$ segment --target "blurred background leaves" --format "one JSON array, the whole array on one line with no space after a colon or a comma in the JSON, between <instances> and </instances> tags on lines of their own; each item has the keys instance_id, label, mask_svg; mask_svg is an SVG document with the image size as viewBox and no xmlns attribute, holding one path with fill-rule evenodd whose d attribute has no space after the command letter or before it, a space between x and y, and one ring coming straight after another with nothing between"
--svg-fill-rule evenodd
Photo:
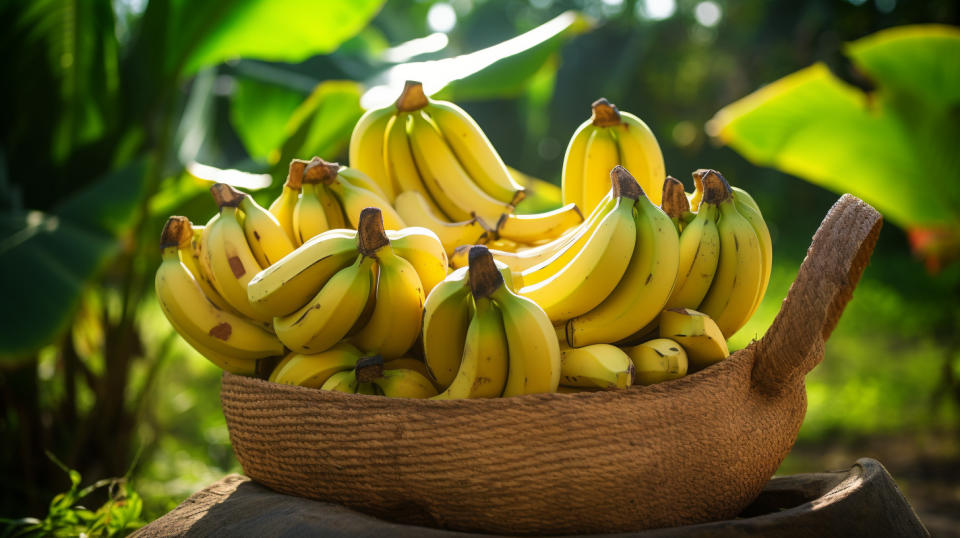
<instances>
[{"instance_id":1,"label":"blurred background leaves","mask_svg":"<svg viewBox=\"0 0 960 538\"><path fill-rule=\"evenodd\" d=\"M956 56L940 51L931 63L922 47L888 53L879 30L918 22L957 25L960 9L954 1L812 0L803 3L712 0L476 0L306 1L12 0L0 4L4 118L0 125L0 295L7 301L0 317L0 436L11 441L0 455L0 516L42 518L54 493L72 488L61 469L42 455L45 448L91 480L125 475L143 500L143 517L149 520L228 471L237 470L218 402L219 372L173 333L152 296L159 230L170 213L204 224L216 209L206 190L214 179L251 189L262 203L278 193L290 157L343 160L351 127L365 108L391 102L405 78L419 78L435 93L468 109L512 168L557 184L566 142L600 95L646 120L660 140L669 173L684 180L693 169L712 166L754 195L766 215L777 250L770 289L760 310L732 342L738 348L766 331L790 285L814 230L837 196L824 188L858 191L891 219L854 299L828 345L827 360L808 377L810 407L798 446L783 470L822 470L832 463L823 447L857 447L855 456L873 455L888 463L887 446L909 447L908 461L934 473L960 460L955 432L960 421L960 264L941 263L934 275L911 253L910 244L948 244L956 225L956 93ZM820 137L791 159L781 159L782 124L813 120L847 119L835 138ZM740 98L757 102L785 77L812 85L812 98L770 105L771 114L730 120ZM851 153L869 164L881 191L833 181ZM897 158L915 166L909 181L877 180L881 163ZM110 501L97 490L88 500Z\"/></svg>"}]
</instances>

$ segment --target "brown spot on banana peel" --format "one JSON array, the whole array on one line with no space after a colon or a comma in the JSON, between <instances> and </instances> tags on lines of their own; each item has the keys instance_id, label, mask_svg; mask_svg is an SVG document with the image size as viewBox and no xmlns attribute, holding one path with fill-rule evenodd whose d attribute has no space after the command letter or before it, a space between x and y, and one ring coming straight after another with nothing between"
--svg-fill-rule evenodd
<instances>
[{"instance_id":1,"label":"brown spot on banana peel","mask_svg":"<svg viewBox=\"0 0 960 538\"><path fill-rule=\"evenodd\" d=\"M208 332L209 335L213 337L224 341L228 340L232 333L232 327L228 322L223 322L211 328Z\"/></svg>"},{"instance_id":2,"label":"brown spot on banana peel","mask_svg":"<svg viewBox=\"0 0 960 538\"><path fill-rule=\"evenodd\" d=\"M591 107L592 111L591 118L593 125L600 127L609 127L621 124L620 114L616 106L608 101L606 98L600 98L592 103Z\"/></svg>"},{"instance_id":3,"label":"brown spot on banana peel","mask_svg":"<svg viewBox=\"0 0 960 538\"><path fill-rule=\"evenodd\" d=\"M429 98L425 95L421 82L409 80L405 82L403 90L395 103L395 107L400 111L405 112L409 112L419 110L425 107L429 102Z\"/></svg>"},{"instance_id":4,"label":"brown spot on banana peel","mask_svg":"<svg viewBox=\"0 0 960 538\"><path fill-rule=\"evenodd\" d=\"M240 278L244 276L246 272L242 261L236 256L228 256L228 263L230 267L232 272L236 278Z\"/></svg>"}]
</instances>

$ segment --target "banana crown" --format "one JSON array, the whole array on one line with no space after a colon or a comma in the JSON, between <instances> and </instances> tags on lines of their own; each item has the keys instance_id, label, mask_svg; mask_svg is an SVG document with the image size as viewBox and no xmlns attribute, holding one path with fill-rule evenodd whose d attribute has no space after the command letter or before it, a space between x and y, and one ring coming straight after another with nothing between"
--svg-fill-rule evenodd
<instances>
[{"instance_id":1,"label":"banana crown","mask_svg":"<svg viewBox=\"0 0 960 538\"><path fill-rule=\"evenodd\" d=\"M189 220L183 216L170 216L162 229L160 247L165 251L170 247L177 247L173 250L183 248L193 240L194 234L193 228Z\"/></svg>"},{"instance_id":2,"label":"banana crown","mask_svg":"<svg viewBox=\"0 0 960 538\"><path fill-rule=\"evenodd\" d=\"M378 207L369 207L362 210L359 219L357 236L358 248L359 252L365 256L374 257L379 250L386 246L390 245L390 241L385 231L381 211Z\"/></svg>"},{"instance_id":3,"label":"banana crown","mask_svg":"<svg viewBox=\"0 0 960 538\"><path fill-rule=\"evenodd\" d=\"M486 298L492 295L496 290L504 285L504 279L492 256L486 246L476 245L469 250L468 261L469 286L474 299Z\"/></svg>"},{"instance_id":4,"label":"banana crown","mask_svg":"<svg viewBox=\"0 0 960 538\"><path fill-rule=\"evenodd\" d=\"M690 212L690 204L685 192L682 182L671 176L667 176L664 183L661 209L675 222L685 214Z\"/></svg>"}]
</instances>

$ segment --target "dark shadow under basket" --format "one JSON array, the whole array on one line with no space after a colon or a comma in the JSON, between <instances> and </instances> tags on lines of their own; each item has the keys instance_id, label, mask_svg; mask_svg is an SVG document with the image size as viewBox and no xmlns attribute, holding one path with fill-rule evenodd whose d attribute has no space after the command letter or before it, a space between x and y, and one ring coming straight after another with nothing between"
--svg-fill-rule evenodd
<instances>
[{"instance_id":1,"label":"dark shadow under basket","mask_svg":"<svg viewBox=\"0 0 960 538\"><path fill-rule=\"evenodd\" d=\"M469 531L515 534L561 534L618 532L689 524L730 518L741 512L759 493L793 445L806 409L804 375L823 359L824 344L856 286L879 234L881 217L872 207L846 194L831 209L815 235L797 277L767 335L726 360L695 374L668 383L613 392L531 395L499 399L442 401L393 399L377 396L353 395L283 385L224 373L220 397L234 449L246 475L281 493L334 502L395 521Z\"/></svg>"}]
</instances>

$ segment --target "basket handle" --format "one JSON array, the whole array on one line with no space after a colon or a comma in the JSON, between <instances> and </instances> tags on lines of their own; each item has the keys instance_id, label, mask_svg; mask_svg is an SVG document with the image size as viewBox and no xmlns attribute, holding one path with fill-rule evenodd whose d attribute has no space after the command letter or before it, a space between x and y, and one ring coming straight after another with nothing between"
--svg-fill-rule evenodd
<instances>
[{"instance_id":1,"label":"basket handle","mask_svg":"<svg viewBox=\"0 0 960 538\"><path fill-rule=\"evenodd\" d=\"M813 369L823 358L824 343L834 329L866 266L878 238L883 218L874 208L850 194L844 194L831 208L815 234L806 256L778 314L764 336L754 346L756 357L752 373L752 381L755 388L769 394L777 394Z\"/></svg>"}]
</instances>

